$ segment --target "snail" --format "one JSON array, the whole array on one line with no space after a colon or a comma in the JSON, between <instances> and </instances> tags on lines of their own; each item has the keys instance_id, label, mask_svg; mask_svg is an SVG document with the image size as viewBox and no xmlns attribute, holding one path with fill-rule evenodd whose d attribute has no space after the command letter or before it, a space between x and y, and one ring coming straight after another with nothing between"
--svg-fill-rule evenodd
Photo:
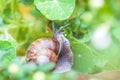
<instances>
[{"instance_id":1,"label":"snail","mask_svg":"<svg viewBox=\"0 0 120 80\"><path fill-rule=\"evenodd\" d=\"M72 52L70 48L70 44L66 37L63 34L62 29L69 25L70 24L68 24L61 28L57 30L55 30L54 25L54 21L52 24L53 33L53 37L51 38L42 38L34 41L28 48L26 55L26 61L29 62L34 62L39 65L45 64L51 62L55 63L56 65L55 64L55 69L52 71L60 73L66 72L71 70L73 63L73 56Z\"/></svg>"}]
</instances>

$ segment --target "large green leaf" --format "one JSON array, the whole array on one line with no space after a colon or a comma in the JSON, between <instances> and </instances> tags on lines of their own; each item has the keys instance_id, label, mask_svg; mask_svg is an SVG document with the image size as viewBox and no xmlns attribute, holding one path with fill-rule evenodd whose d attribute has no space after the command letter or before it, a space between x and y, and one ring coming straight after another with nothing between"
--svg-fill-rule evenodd
<instances>
[{"instance_id":1,"label":"large green leaf","mask_svg":"<svg viewBox=\"0 0 120 80\"><path fill-rule=\"evenodd\" d=\"M73 39L72 41L71 39L72 50L74 54L74 63L73 68L74 70L86 73L89 73L93 68L95 64L94 65L94 60L96 53L91 49L87 46L82 43L81 43L78 41Z\"/></svg>"},{"instance_id":2,"label":"large green leaf","mask_svg":"<svg viewBox=\"0 0 120 80\"><path fill-rule=\"evenodd\" d=\"M5 35L4 34L0 35L0 66L6 65L5 66L12 62L15 57L16 54L14 42L15 41L11 40L11 36L9 34Z\"/></svg>"},{"instance_id":3,"label":"large green leaf","mask_svg":"<svg viewBox=\"0 0 120 80\"><path fill-rule=\"evenodd\" d=\"M75 5L75 0L34 0L35 2L35 4L38 10L40 10L41 13L49 19L52 20L64 20L68 18L72 13L74 9Z\"/></svg>"},{"instance_id":4,"label":"large green leaf","mask_svg":"<svg viewBox=\"0 0 120 80\"><path fill-rule=\"evenodd\" d=\"M99 51L100 55L97 57L96 58L97 61L96 64L98 66L103 70L109 70L107 71L114 70L120 70L120 63L119 65L120 58L120 54L119 56L120 50L120 46L118 45L119 43L119 41L113 38L112 39L111 45L106 49L102 50Z\"/></svg>"},{"instance_id":5,"label":"large green leaf","mask_svg":"<svg viewBox=\"0 0 120 80\"><path fill-rule=\"evenodd\" d=\"M120 58L119 53L120 51L118 46L113 42L112 43L110 47L104 50L99 51L99 49L97 52L95 51L91 48L77 40L73 38L70 42L71 42L72 52L73 50L74 56L74 63L73 68L74 70L86 73L94 73L106 70L106 71L113 70L120 70L120 63L119 65Z\"/></svg>"}]
</instances>

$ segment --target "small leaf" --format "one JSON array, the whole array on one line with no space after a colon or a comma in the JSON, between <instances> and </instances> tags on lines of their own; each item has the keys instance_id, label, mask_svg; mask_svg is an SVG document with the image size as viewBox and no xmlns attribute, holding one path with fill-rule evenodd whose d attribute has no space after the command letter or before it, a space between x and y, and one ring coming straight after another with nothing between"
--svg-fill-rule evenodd
<instances>
[{"instance_id":1,"label":"small leaf","mask_svg":"<svg viewBox=\"0 0 120 80\"><path fill-rule=\"evenodd\" d=\"M37 67L36 64L32 63L28 63L21 66L21 72L23 73L27 73L34 72L35 71Z\"/></svg>"},{"instance_id":2,"label":"small leaf","mask_svg":"<svg viewBox=\"0 0 120 80\"><path fill-rule=\"evenodd\" d=\"M12 38L9 34L5 35L1 34L3 35L0 35L0 66L6 65L5 66L12 62L15 57L16 54L14 42L10 39ZM5 39L5 37L6 37L6 38ZM9 41L8 42L8 40L9 40Z\"/></svg>"},{"instance_id":3,"label":"small leaf","mask_svg":"<svg viewBox=\"0 0 120 80\"><path fill-rule=\"evenodd\" d=\"M27 32L28 34L29 32L29 28L25 26L21 26L23 27L19 27L17 30L18 35L17 35L16 39L18 42L22 42L26 40L28 36Z\"/></svg>"},{"instance_id":4,"label":"small leaf","mask_svg":"<svg viewBox=\"0 0 120 80\"><path fill-rule=\"evenodd\" d=\"M46 72L52 70L55 66L55 64L51 62L46 64L40 65L39 64L38 70L45 71Z\"/></svg>"},{"instance_id":5,"label":"small leaf","mask_svg":"<svg viewBox=\"0 0 120 80\"><path fill-rule=\"evenodd\" d=\"M71 27L73 32L75 32L79 29L80 25L80 21L78 17L76 17L72 19L71 22Z\"/></svg>"},{"instance_id":6,"label":"small leaf","mask_svg":"<svg viewBox=\"0 0 120 80\"><path fill-rule=\"evenodd\" d=\"M35 0L19 0L20 2L26 5L32 5L34 1Z\"/></svg>"},{"instance_id":7,"label":"small leaf","mask_svg":"<svg viewBox=\"0 0 120 80\"><path fill-rule=\"evenodd\" d=\"M38 10L42 12L41 13L45 16L47 17L45 18L48 18L50 20L64 20L68 18L72 13L74 9L75 5L75 0L35 0L34 2Z\"/></svg>"}]
</instances>

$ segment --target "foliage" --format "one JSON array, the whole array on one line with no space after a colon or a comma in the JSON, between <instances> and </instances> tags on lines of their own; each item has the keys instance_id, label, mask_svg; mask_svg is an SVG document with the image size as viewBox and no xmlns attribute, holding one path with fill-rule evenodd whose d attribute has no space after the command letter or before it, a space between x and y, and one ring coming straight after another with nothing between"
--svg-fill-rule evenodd
<instances>
[{"instance_id":1,"label":"foliage","mask_svg":"<svg viewBox=\"0 0 120 80\"><path fill-rule=\"evenodd\" d=\"M26 79L33 80L39 80L37 79L44 80L74 80L72 79L73 75L76 79L80 72L81 73L86 73L90 74L102 72L106 71L119 70L120 70L120 63L119 65L120 56L119 51L120 53L120 36L119 38L120 30L120 0L33 0L1 0L0 3L0 80L28 80ZM26 51L29 45L35 40L39 38L48 37L52 37L51 25L51 21L55 21L55 28L58 29L68 23L72 24L70 25L63 30L64 34L70 42L74 57L74 62L73 66L72 71L62 74L57 74L53 72L49 72L54 66L54 64L52 63L40 66L38 66L33 63L26 63L25 61L25 57ZM50 30L47 29L46 26L49 22L50 27L48 27Z\"/></svg>"},{"instance_id":2,"label":"foliage","mask_svg":"<svg viewBox=\"0 0 120 80\"><path fill-rule=\"evenodd\" d=\"M64 20L68 18L71 14L72 13L75 6L75 0L53 0L49 1L41 0L35 0L35 2L36 8L40 10L42 14L46 16L48 19L53 20Z\"/></svg>"},{"instance_id":3,"label":"foliage","mask_svg":"<svg viewBox=\"0 0 120 80\"><path fill-rule=\"evenodd\" d=\"M4 67L11 63L15 57L16 54L15 49L15 45L11 44L14 43L15 43L11 36L10 35L6 33L5 35L3 34L0 35L0 59L1 65L0 63L0 68L3 67Z\"/></svg>"}]
</instances>

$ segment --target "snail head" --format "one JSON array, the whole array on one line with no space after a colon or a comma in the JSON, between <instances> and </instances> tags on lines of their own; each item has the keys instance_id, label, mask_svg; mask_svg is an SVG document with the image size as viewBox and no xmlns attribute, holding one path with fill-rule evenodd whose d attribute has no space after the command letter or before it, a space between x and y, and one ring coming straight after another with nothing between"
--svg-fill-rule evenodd
<instances>
[{"instance_id":1,"label":"snail head","mask_svg":"<svg viewBox=\"0 0 120 80\"><path fill-rule=\"evenodd\" d=\"M63 34L62 30L71 24L69 23L65 25L60 27L60 29L56 30L55 31L54 22L52 22L52 24L53 36L54 39L59 40L62 38L60 37L64 35Z\"/></svg>"}]
</instances>

